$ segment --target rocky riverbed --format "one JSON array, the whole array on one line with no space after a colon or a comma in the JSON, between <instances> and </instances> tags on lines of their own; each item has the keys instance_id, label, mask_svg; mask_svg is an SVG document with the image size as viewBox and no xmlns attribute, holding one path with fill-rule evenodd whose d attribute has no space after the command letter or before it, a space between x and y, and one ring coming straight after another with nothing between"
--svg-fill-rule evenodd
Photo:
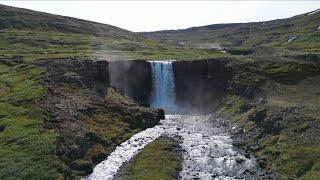
<instances>
[{"instance_id":1,"label":"rocky riverbed","mask_svg":"<svg viewBox=\"0 0 320 180\"><path fill-rule=\"evenodd\" d=\"M112 179L124 163L128 161L137 154L144 146L163 135L175 138L180 138L183 151L183 157L182 170L179 175L181 179L275 179L272 175L265 172L259 168L254 158L249 154L233 146L233 142L228 133L229 128L233 128L230 123L214 115L199 116L187 115L166 115L166 119L161 121L161 124L136 134L116 148L106 160L96 166L92 174L84 179Z\"/></svg>"}]
</instances>

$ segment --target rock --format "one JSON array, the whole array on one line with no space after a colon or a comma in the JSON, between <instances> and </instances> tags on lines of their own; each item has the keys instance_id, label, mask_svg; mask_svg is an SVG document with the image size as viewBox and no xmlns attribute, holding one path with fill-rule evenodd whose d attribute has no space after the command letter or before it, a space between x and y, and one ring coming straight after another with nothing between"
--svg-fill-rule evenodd
<instances>
[{"instance_id":1,"label":"rock","mask_svg":"<svg viewBox=\"0 0 320 180\"><path fill-rule=\"evenodd\" d=\"M186 107L187 111L198 110L205 111L205 109L212 110L208 106L209 103L207 103L208 99L202 99L204 94L212 94L216 91L223 91L227 83L227 79L228 77L225 72L225 67L226 61L220 60L189 60L185 61L173 61L172 65L175 81L176 103L182 107ZM216 106L216 103L211 101L212 106Z\"/></svg>"},{"instance_id":2,"label":"rock","mask_svg":"<svg viewBox=\"0 0 320 180\"><path fill-rule=\"evenodd\" d=\"M0 132L3 132L5 130L5 126L4 125L0 125Z\"/></svg>"},{"instance_id":3,"label":"rock","mask_svg":"<svg viewBox=\"0 0 320 180\"><path fill-rule=\"evenodd\" d=\"M243 155L247 158L250 158L250 153L246 153Z\"/></svg>"},{"instance_id":4,"label":"rock","mask_svg":"<svg viewBox=\"0 0 320 180\"><path fill-rule=\"evenodd\" d=\"M256 145L254 145L249 147L250 149L250 150L254 151L258 151L262 148Z\"/></svg>"},{"instance_id":5,"label":"rock","mask_svg":"<svg viewBox=\"0 0 320 180\"><path fill-rule=\"evenodd\" d=\"M262 159L260 159L259 158L258 163L260 167L265 168L267 164L267 160L264 158Z\"/></svg>"},{"instance_id":6,"label":"rock","mask_svg":"<svg viewBox=\"0 0 320 180\"><path fill-rule=\"evenodd\" d=\"M79 171L83 171L87 174L91 173L93 170L92 163L91 161L79 160L74 160L76 161L72 162L70 166L74 169L75 169Z\"/></svg>"},{"instance_id":7,"label":"rock","mask_svg":"<svg viewBox=\"0 0 320 180\"><path fill-rule=\"evenodd\" d=\"M133 60L135 61L130 60L126 61L124 60L122 61L109 62L109 66L110 82L112 86L116 87L119 91L126 95L142 104L146 105L150 102L149 100L152 88L152 79L151 68L150 63L144 60Z\"/></svg>"},{"instance_id":8,"label":"rock","mask_svg":"<svg viewBox=\"0 0 320 180\"><path fill-rule=\"evenodd\" d=\"M165 119L165 113L163 109L158 108L158 109L155 110L155 112L157 115L157 119L161 120L159 119Z\"/></svg>"},{"instance_id":9,"label":"rock","mask_svg":"<svg viewBox=\"0 0 320 180\"><path fill-rule=\"evenodd\" d=\"M250 173L250 170L248 169L244 169L246 170L242 173L245 174Z\"/></svg>"},{"instance_id":10,"label":"rock","mask_svg":"<svg viewBox=\"0 0 320 180\"><path fill-rule=\"evenodd\" d=\"M255 111L256 112L252 114L247 118L251 121L259 122L266 118L266 110L264 109L259 109Z\"/></svg>"},{"instance_id":11,"label":"rock","mask_svg":"<svg viewBox=\"0 0 320 180\"><path fill-rule=\"evenodd\" d=\"M96 78L101 81L109 82L109 73L108 69L109 63L107 61L103 60L98 60L100 61L96 61L96 63L97 73Z\"/></svg>"},{"instance_id":12,"label":"rock","mask_svg":"<svg viewBox=\"0 0 320 180\"><path fill-rule=\"evenodd\" d=\"M214 174L210 176L212 177L210 178L215 178L219 175L216 174Z\"/></svg>"},{"instance_id":13,"label":"rock","mask_svg":"<svg viewBox=\"0 0 320 180\"><path fill-rule=\"evenodd\" d=\"M246 160L238 157L235 159L236 162L240 164L244 162Z\"/></svg>"}]
</instances>

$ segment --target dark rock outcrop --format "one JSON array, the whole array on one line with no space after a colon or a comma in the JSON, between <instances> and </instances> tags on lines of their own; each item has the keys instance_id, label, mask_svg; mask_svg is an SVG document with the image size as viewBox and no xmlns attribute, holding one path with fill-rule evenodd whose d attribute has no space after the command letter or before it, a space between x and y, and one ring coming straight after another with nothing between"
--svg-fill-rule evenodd
<instances>
[{"instance_id":1,"label":"dark rock outcrop","mask_svg":"<svg viewBox=\"0 0 320 180\"><path fill-rule=\"evenodd\" d=\"M150 63L144 60L130 60L128 61L121 61L111 62L109 65L109 69L110 79L111 85L118 89L121 92L133 99L143 104L148 104L152 88L152 75L151 70Z\"/></svg>"},{"instance_id":2,"label":"dark rock outcrop","mask_svg":"<svg viewBox=\"0 0 320 180\"><path fill-rule=\"evenodd\" d=\"M196 107L196 111L206 111L205 109L211 110L216 107L219 103L221 96L226 90L229 82L232 78L232 73L227 65L228 65L228 60L222 59L212 59L208 60L186 61L177 61L173 62L173 67L175 82L176 101L178 105L189 108L188 109Z\"/></svg>"},{"instance_id":3,"label":"dark rock outcrop","mask_svg":"<svg viewBox=\"0 0 320 180\"><path fill-rule=\"evenodd\" d=\"M0 132L3 132L5 130L5 126L4 125L0 125Z\"/></svg>"},{"instance_id":4,"label":"dark rock outcrop","mask_svg":"<svg viewBox=\"0 0 320 180\"><path fill-rule=\"evenodd\" d=\"M99 61L94 62L96 63L97 72L96 75L97 73L96 79L103 81L109 82L109 73L108 69L109 63L106 61L101 60Z\"/></svg>"}]
</instances>

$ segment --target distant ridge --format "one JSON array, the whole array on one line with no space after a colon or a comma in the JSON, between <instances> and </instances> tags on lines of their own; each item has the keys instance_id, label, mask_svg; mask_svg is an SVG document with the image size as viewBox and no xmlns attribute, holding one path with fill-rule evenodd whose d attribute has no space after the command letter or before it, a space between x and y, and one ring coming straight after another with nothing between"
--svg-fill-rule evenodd
<instances>
[{"instance_id":1,"label":"distant ridge","mask_svg":"<svg viewBox=\"0 0 320 180\"><path fill-rule=\"evenodd\" d=\"M99 36L120 36L125 37L136 36L136 34L127 30L122 29L114 26L75 18L57 15L41 12L26 9L0 5L0 29L8 28L23 29L32 29L49 30L61 32L66 33L79 33L92 35Z\"/></svg>"},{"instance_id":2,"label":"distant ridge","mask_svg":"<svg viewBox=\"0 0 320 180\"><path fill-rule=\"evenodd\" d=\"M310 12L288 18L261 22L238 23L224 24L215 24L184 29L176 30L169 30L150 32L142 32L141 35L151 38L176 44L187 44L196 47L201 47L201 44L206 43L217 43L222 46L227 47L237 47L241 46L248 47L253 47L263 45L278 46L282 46L284 45L292 47L295 42L299 42L300 44L295 44L293 48L305 50L304 45L311 46L305 48L313 48L314 43L320 43L320 9L318 9ZM295 37L291 44L286 43L289 39ZM309 43L303 45L300 43Z\"/></svg>"}]
</instances>

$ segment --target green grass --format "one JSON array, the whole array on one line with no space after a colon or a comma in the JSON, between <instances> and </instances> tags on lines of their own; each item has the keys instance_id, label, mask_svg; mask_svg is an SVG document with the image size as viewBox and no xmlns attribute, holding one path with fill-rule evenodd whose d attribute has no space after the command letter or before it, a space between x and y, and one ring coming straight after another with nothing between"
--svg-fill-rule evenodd
<instances>
[{"instance_id":1,"label":"green grass","mask_svg":"<svg viewBox=\"0 0 320 180\"><path fill-rule=\"evenodd\" d=\"M41 112L37 102L45 91L43 74L44 70L36 66L22 64L9 66L7 65L1 64L0 81L0 126L4 127L4 130L0 134L0 179L57 179L61 177L58 171L59 162L55 154L56 148L55 142L56 138L55 134L51 131L41 130Z\"/></svg>"},{"instance_id":2,"label":"green grass","mask_svg":"<svg viewBox=\"0 0 320 180\"><path fill-rule=\"evenodd\" d=\"M167 32L168 31L162 31L147 33L146 34L152 37L160 39L165 41L177 43L182 42L186 42L191 45L208 44L212 44L233 49L241 47L245 48L262 47L276 47L280 49L291 50L301 52L320 53L320 41L319 37L320 33L318 29L320 16L319 12L314 14L309 16L297 16L290 18L263 22L239 24L216 24L199 27L195 27L185 30L179 30ZM288 41L291 37L296 37L293 41L289 42ZM166 35L170 32L170 36Z\"/></svg>"},{"instance_id":3,"label":"green grass","mask_svg":"<svg viewBox=\"0 0 320 180\"><path fill-rule=\"evenodd\" d=\"M123 179L134 180L160 180L164 179L169 180L173 180L178 178L178 174L181 169L181 163L182 159L178 152L176 151L178 146L177 142L166 138L161 138L149 144L134 158L132 162L128 168L128 175L124 176Z\"/></svg>"},{"instance_id":4,"label":"green grass","mask_svg":"<svg viewBox=\"0 0 320 180\"><path fill-rule=\"evenodd\" d=\"M320 147L318 144L308 143L304 138L300 138L298 134L287 134L284 132L277 136L272 136L272 138L264 138L262 141L263 149L256 154L260 158L268 158L272 163L271 169L276 173L280 179L284 179L289 176L294 177L305 178L309 177L310 180L315 179L319 179L320 175L316 170L319 165L320 161L319 162L320 157L319 155ZM277 137L274 141L271 139Z\"/></svg>"},{"instance_id":5,"label":"green grass","mask_svg":"<svg viewBox=\"0 0 320 180\"><path fill-rule=\"evenodd\" d=\"M217 51L212 51L196 50L186 46L173 46L137 36L129 39L118 37L100 37L86 34L64 33L53 31L21 30L13 29L4 29L0 31L0 54L6 57L21 56L26 60L32 60L54 58L59 58L81 56L93 57L110 60L129 59L186 59L195 58L193 59L212 57L218 57L224 55Z\"/></svg>"},{"instance_id":6,"label":"green grass","mask_svg":"<svg viewBox=\"0 0 320 180\"><path fill-rule=\"evenodd\" d=\"M302 87L297 86L298 90L295 91L295 94L290 94L287 90L282 87L283 95L281 92L277 95L282 98L286 97L286 101L291 103L290 107L300 105L301 111L283 117L275 122L269 121L267 125L261 124L261 121L250 120L250 118L257 114L262 109L266 109L266 115L271 117L279 111L289 106L281 106L277 103L270 102L270 96L266 97L267 104L260 104L257 106L257 102L253 99L249 99L233 95L229 95L225 97L218 113L231 119L242 127L249 137L249 141L257 141L261 149L254 152L258 159L266 159L268 163L266 167L275 173L279 179L286 179L294 177L304 179L315 180L320 178L319 170L320 158L319 154L320 150L320 146L317 142L319 130L315 127L319 125L320 121L319 116L319 112L315 112L312 108L320 102L317 101L318 97L311 92L310 86L316 86L316 84L310 84L317 82L318 78L315 79L311 78L306 80L306 82L301 83L305 85L309 83L309 87L301 86ZM295 99L293 98L300 95L297 93L302 93L306 101L310 102L312 106L303 103L303 99ZM264 136L256 139L259 134L254 133L261 130L266 132ZM277 132L272 130L275 128L280 128L284 130ZM271 89L264 89L272 94ZM312 94L314 99L311 103ZM307 88L310 91L305 92Z\"/></svg>"},{"instance_id":7,"label":"green grass","mask_svg":"<svg viewBox=\"0 0 320 180\"><path fill-rule=\"evenodd\" d=\"M126 122L120 117L116 117L109 114L102 114L95 116L86 120L85 123L86 127L88 127L90 131L94 132L105 138L104 139L111 145L105 147L107 153L111 153L117 145L121 144L124 141L128 139L133 135L138 132L142 130L142 129L130 127L130 123ZM93 147L93 149L100 148L98 147Z\"/></svg>"},{"instance_id":8,"label":"green grass","mask_svg":"<svg viewBox=\"0 0 320 180\"><path fill-rule=\"evenodd\" d=\"M262 65L262 67L261 68L263 72L267 73L267 75L276 80L279 80L283 82L297 81L313 75L319 73L320 69L319 65L313 62L301 61L288 61L290 62L280 61L282 62L277 62L272 64L268 64Z\"/></svg>"}]
</instances>

